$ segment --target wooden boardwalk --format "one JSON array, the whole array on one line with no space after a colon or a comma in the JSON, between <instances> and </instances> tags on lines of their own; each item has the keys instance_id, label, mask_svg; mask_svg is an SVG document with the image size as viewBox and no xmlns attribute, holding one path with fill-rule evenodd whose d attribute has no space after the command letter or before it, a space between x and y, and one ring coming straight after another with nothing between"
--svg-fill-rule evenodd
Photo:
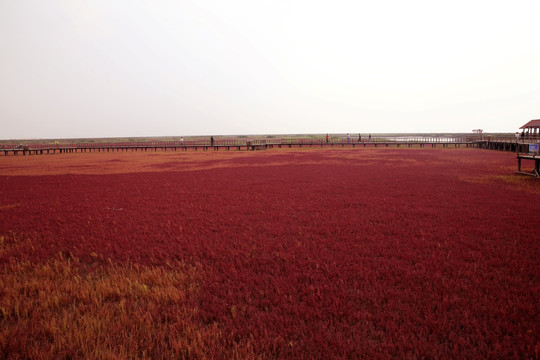
<instances>
[{"instance_id":1,"label":"wooden boardwalk","mask_svg":"<svg viewBox=\"0 0 540 360\"><path fill-rule=\"evenodd\" d=\"M286 142L278 141L255 140L247 141L215 142L213 146L208 143L155 142L141 143L95 143L65 144L61 145L53 144L38 144L0 148L0 154L5 156L12 155L38 155L72 153L99 152L122 152L175 151L237 151L262 150L276 148L304 148L308 147L331 148L364 148L373 147L378 148L399 147L418 147L422 148L427 147L435 148L440 147L479 147L478 142L472 141L459 141L455 142L443 141L385 141L345 142L305 141L290 141Z\"/></svg>"},{"instance_id":2,"label":"wooden boardwalk","mask_svg":"<svg viewBox=\"0 0 540 360\"><path fill-rule=\"evenodd\" d=\"M528 152L529 144L533 142L529 141L504 140L484 140L478 142L478 147L482 149L497 150L503 151L507 151L519 153L524 153Z\"/></svg>"},{"instance_id":3,"label":"wooden boardwalk","mask_svg":"<svg viewBox=\"0 0 540 360\"><path fill-rule=\"evenodd\" d=\"M540 156L538 155L523 154L519 154L517 155L518 165L518 169L517 173L522 174L529 175L537 177L540 177ZM522 171L522 160L530 160L534 162L534 167L532 171L528 172Z\"/></svg>"}]
</instances>

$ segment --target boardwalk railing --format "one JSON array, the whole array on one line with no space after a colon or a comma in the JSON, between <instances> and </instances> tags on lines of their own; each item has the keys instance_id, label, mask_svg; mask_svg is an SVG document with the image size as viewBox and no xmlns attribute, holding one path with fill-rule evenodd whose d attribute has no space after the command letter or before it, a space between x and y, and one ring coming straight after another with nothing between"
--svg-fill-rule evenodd
<instances>
[{"instance_id":1,"label":"boardwalk railing","mask_svg":"<svg viewBox=\"0 0 540 360\"><path fill-rule=\"evenodd\" d=\"M281 147L326 146L350 146L354 147L359 146L367 147L372 146L410 146L429 146L436 147L438 143L445 148L452 144L457 147L461 145L480 147L481 140L477 137L422 137L418 136L410 137L334 137L328 139L321 137L297 138L269 138L215 139L212 145L210 139L178 141L136 141L114 142L85 142L63 143L34 143L0 146L0 154L4 155L31 154L69 153L73 152L120 151L150 151L165 150L184 151L189 149L194 151L201 150L240 149L253 150Z\"/></svg>"},{"instance_id":2,"label":"boardwalk railing","mask_svg":"<svg viewBox=\"0 0 540 360\"><path fill-rule=\"evenodd\" d=\"M519 135L516 137L515 135L511 136L483 136L481 140L483 141L506 142L519 142L536 143L540 143L540 135L536 135L532 134L532 135L525 134L524 136Z\"/></svg>"},{"instance_id":3,"label":"boardwalk railing","mask_svg":"<svg viewBox=\"0 0 540 360\"><path fill-rule=\"evenodd\" d=\"M374 136L370 137L366 136L359 137L355 136L330 137L328 141L323 137L291 138L269 138L261 139L257 137L236 139L215 139L213 147L245 147L249 143L256 146L265 145L275 146L284 145L297 146L304 145L347 144L440 144L471 144L481 142L517 142L540 143L540 135L527 135L517 138L513 136L493 136L484 134L483 136L474 135L459 137L400 136ZM62 143L33 143L0 145L0 151L18 151L66 149L120 149L127 148L131 149L144 148L181 148L204 147L212 146L210 139L196 139L198 140L174 141L136 141L114 142L84 142Z\"/></svg>"},{"instance_id":4,"label":"boardwalk railing","mask_svg":"<svg viewBox=\"0 0 540 360\"><path fill-rule=\"evenodd\" d=\"M372 143L376 142L381 143L405 142L424 143L462 143L478 141L480 138L466 137L462 137L456 138L448 137L381 137L363 138L331 137L328 141L324 138L286 138L256 139L258 138L246 139L225 140L218 139L214 141L214 146L245 146L247 141L253 144L261 145L270 144L290 144L294 145L303 144L319 144L332 143L336 144L347 143ZM138 142L134 141L116 142L88 142L66 143L35 143L6 145L0 146L0 150L5 149L15 150L24 148L32 150L63 148L84 148L91 149L119 147L172 147L211 146L211 140L190 140L188 141L150 141Z\"/></svg>"}]
</instances>

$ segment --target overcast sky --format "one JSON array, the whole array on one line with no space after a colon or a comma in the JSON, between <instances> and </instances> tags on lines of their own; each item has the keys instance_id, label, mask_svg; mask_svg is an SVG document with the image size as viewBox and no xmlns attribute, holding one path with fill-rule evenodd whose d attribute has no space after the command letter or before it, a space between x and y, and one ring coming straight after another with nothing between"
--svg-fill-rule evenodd
<instances>
[{"instance_id":1,"label":"overcast sky","mask_svg":"<svg viewBox=\"0 0 540 360\"><path fill-rule=\"evenodd\" d=\"M492 132L513 132L526 122L540 117L540 0L484 1L472 0L442 1L430 0L386 1L214 0L208 1L116 0L0 0L0 139L19 138L42 138L251 134L377 132L467 132L479 128Z\"/></svg>"}]
</instances>

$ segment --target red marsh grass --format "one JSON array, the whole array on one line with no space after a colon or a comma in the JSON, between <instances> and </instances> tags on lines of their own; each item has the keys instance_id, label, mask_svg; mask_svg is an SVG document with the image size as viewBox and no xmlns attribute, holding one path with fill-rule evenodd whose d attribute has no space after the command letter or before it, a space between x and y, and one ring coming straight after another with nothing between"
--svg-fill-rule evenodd
<instances>
[{"instance_id":1,"label":"red marsh grass","mask_svg":"<svg viewBox=\"0 0 540 360\"><path fill-rule=\"evenodd\" d=\"M307 149L229 152L88 153L0 158L0 354L5 358L368 358L539 358L539 346L538 215L540 211L540 185L537 179L516 175L515 154L469 149L356 149Z\"/></svg>"}]
</instances>

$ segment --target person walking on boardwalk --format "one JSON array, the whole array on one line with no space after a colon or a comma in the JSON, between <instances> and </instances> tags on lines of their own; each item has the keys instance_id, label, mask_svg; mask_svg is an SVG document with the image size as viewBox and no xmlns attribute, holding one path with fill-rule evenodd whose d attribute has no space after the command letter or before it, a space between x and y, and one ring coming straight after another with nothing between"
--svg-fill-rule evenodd
<instances>
[{"instance_id":1,"label":"person walking on boardwalk","mask_svg":"<svg viewBox=\"0 0 540 360\"><path fill-rule=\"evenodd\" d=\"M329 136L327 132L326 137L326 143L330 142L329 141Z\"/></svg>"},{"instance_id":2,"label":"person walking on boardwalk","mask_svg":"<svg viewBox=\"0 0 540 360\"><path fill-rule=\"evenodd\" d=\"M351 142L350 141L350 135L351 134L347 133L347 143Z\"/></svg>"},{"instance_id":3,"label":"person walking on boardwalk","mask_svg":"<svg viewBox=\"0 0 540 360\"><path fill-rule=\"evenodd\" d=\"M369 141L371 141L371 135L370 133L368 137Z\"/></svg>"},{"instance_id":4,"label":"person walking on boardwalk","mask_svg":"<svg viewBox=\"0 0 540 360\"><path fill-rule=\"evenodd\" d=\"M359 132L358 137L358 142L361 142L361 135Z\"/></svg>"},{"instance_id":5,"label":"person walking on boardwalk","mask_svg":"<svg viewBox=\"0 0 540 360\"><path fill-rule=\"evenodd\" d=\"M210 139L211 144L212 148L214 145L214 139L212 135Z\"/></svg>"}]
</instances>

